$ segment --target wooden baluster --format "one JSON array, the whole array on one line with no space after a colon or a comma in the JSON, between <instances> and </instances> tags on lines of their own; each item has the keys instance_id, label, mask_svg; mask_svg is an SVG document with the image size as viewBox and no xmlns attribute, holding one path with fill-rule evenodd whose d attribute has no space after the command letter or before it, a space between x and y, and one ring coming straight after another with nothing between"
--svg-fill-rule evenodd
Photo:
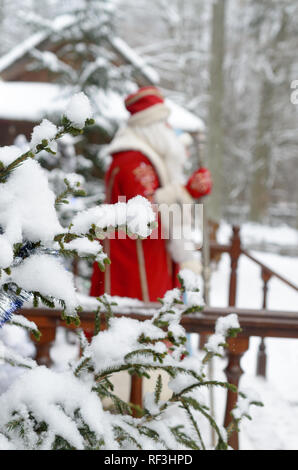
<instances>
[{"instance_id":1,"label":"wooden baluster","mask_svg":"<svg viewBox=\"0 0 298 470\"><path fill-rule=\"evenodd\" d=\"M131 386L130 397L130 401L132 404L140 406L142 409L143 403L143 398L142 400L143 390L143 382L142 378L135 374L131 376ZM134 417L138 417L139 413L135 410L134 409L133 414Z\"/></svg>"},{"instance_id":2,"label":"wooden baluster","mask_svg":"<svg viewBox=\"0 0 298 470\"><path fill-rule=\"evenodd\" d=\"M54 342L56 334L56 328L54 324L53 326L43 327L38 327L41 333L41 337L39 341L35 343L36 347L36 355L35 359L39 365L46 365L48 368L52 363L50 355L50 350L53 342Z\"/></svg>"},{"instance_id":3,"label":"wooden baluster","mask_svg":"<svg viewBox=\"0 0 298 470\"><path fill-rule=\"evenodd\" d=\"M263 309L267 309L268 288L268 284L272 276L272 273L264 267L262 269L261 275L263 282L263 303L262 307Z\"/></svg>"},{"instance_id":4,"label":"wooden baluster","mask_svg":"<svg viewBox=\"0 0 298 470\"><path fill-rule=\"evenodd\" d=\"M206 343L207 343L208 339L210 335L202 333L199 334L198 349L201 351L203 351Z\"/></svg>"},{"instance_id":5,"label":"wooden baluster","mask_svg":"<svg viewBox=\"0 0 298 470\"><path fill-rule=\"evenodd\" d=\"M242 337L230 338L227 340L229 346L227 352L228 363L225 371L228 382L238 387L241 375L242 375L243 371L241 367L241 359L244 353L248 350L249 346L249 337L240 336ZM235 406L238 398L238 394L228 390L227 395L227 401L226 406L224 426L227 427L231 423L232 419L231 413ZM233 432L230 437L229 444L233 449L238 450L239 448L239 440L237 432Z\"/></svg>"},{"instance_id":6,"label":"wooden baluster","mask_svg":"<svg viewBox=\"0 0 298 470\"><path fill-rule=\"evenodd\" d=\"M261 377L266 378L267 357L266 351L266 347L265 342L263 337L262 337L259 345L257 358L257 362L256 375Z\"/></svg>"},{"instance_id":7,"label":"wooden baluster","mask_svg":"<svg viewBox=\"0 0 298 470\"><path fill-rule=\"evenodd\" d=\"M230 276L229 297L229 306L236 306L237 288L237 274L238 264L241 253L240 227L234 225L232 229L233 233L231 240L230 256L231 258L231 272Z\"/></svg>"},{"instance_id":8,"label":"wooden baluster","mask_svg":"<svg viewBox=\"0 0 298 470\"><path fill-rule=\"evenodd\" d=\"M267 356L266 351L266 347L264 337L262 337L260 343L258 351L257 362L256 375L266 378ZM263 303L262 308L267 310L268 288L268 284L272 276L271 272L264 267L262 269L261 275L263 282Z\"/></svg>"}]
</instances>

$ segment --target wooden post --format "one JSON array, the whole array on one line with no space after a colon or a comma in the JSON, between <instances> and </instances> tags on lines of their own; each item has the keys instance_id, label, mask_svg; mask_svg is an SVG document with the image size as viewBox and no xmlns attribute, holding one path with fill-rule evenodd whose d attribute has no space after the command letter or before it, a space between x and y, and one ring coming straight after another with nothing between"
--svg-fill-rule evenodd
<instances>
[{"instance_id":1,"label":"wooden post","mask_svg":"<svg viewBox=\"0 0 298 470\"><path fill-rule=\"evenodd\" d=\"M135 374L131 376L131 384L130 399L130 403L140 406L142 409L143 401L142 397L143 393L143 382L142 378ZM133 412L134 417L138 417L138 413L135 409Z\"/></svg>"},{"instance_id":2,"label":"wooden post","mask_svg":"<svg viewBox=\"0 0 298 470\"><path fill-rule=\"evenodd\" d=\"M238 264L241 253L240 226L233 226L232 231L233 229L233 234L231 240L231 250L230 248L231 266L230 283L229 290L229 306L236 306L237 286L237 274Z\"/></svg>"},{"instance_id":3,"label":"wooden post","mask_svg":"<svg viewBox=\"0 0 298 470\"><path fill-rule=\"evenodd\" d=\"M39 341L35 343L36 347L36 355L35 359L39 365L46 365L48 368L52 363L50 355L50 351L52 344L55 339L56 334L56 330L55 325L47 327L38 327L41 333L41 337Z\"/></svg>"},{"instance_id":4,"label":"wooden post","mask_svg":"<svg viewBox=\"0 0 298 470\"><path fill-rule=\"evenodd\" d=\"M268 284L272 276L272 273L264 267L263 267L261 272L261 276L263 281L263 303L262 307L265 311L267 308L268 288Z\"/></svg>"},{"instance_id":5,"label":"wooden post","mask_svg":"<svg viewBox=\"0 0 298 470\"><path fill-rule=\"evenodd\" d=\"M241 367L241 359L244 353L248 350L249 346L249 337L238 337L236 338L229 338L227 341L229 346L227 352L228 363L225 371L228 383L235 385L238 388L241 375L242 375L243 371ZM224 425L226 429L232 420L231 413L235 406L238 398L238 394L228 390ZM230 437L229 441L229 445L235 450L239 450L239 440L237 432L233 432Z\"/></svg>"},{"instance_id":6,"label":"wooden post","mask_svg":"<svg viewBox=\"0 0 298 470\"><path fill-rule=\"evenodd\" d=\"M265 342L263 337L262 336L259 346L257 358L257 362L256 375L261 377L266 378L267 358L266 347Z\"/></svg>"},{"instance_id":7,"label":"wooden post","mask_svg":"<svg viewBox=\"0 0 298 470\"><path fill-rule=\"evenodd\" d=\"M262 337L260 342L258 351L257 362L256 375L266 378L267 359L266 348L264 337ZM268 289L268 284L272 276L271 272L264 267L263 267L261 272L261 276L263 281L263 302L262 307L265 311L267 309Z\"/></svg>"}]
</instances>

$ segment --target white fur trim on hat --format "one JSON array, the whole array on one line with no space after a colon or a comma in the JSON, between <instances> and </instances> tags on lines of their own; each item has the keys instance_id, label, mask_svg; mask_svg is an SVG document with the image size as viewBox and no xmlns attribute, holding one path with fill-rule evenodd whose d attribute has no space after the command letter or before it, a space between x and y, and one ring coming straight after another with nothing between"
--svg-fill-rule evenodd
<instances>
[{"instance_id":1,"label":"white fur trim on hat","mask_svg":"<svg viewBox=\"0 0 298 470\"><path fill-rule=\"evenodd\" d=\"M132 115L128 120L127 124L132 127L137 126L141 126L141 127L149 125L155 122L162 121L166 121L170 114L170 109L163 103L159 103L149 107L142 111L140 111Z\"/></svg>"}]
</instances>

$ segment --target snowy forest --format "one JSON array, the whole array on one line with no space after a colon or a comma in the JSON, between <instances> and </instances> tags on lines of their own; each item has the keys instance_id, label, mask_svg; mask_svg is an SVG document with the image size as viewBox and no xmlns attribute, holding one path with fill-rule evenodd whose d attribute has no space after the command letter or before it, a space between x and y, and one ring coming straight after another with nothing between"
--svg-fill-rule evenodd
<instances>
[{"instance_id":1,"label":"snowy forest","mask_svg":"<svg viewBox=\"0 0 298 470\"><path fill-rule=\"evenodd\" d=\"M298 346L298 162L298 88L297 35L298 4L290 0L73 0L0 0L0 450L87 450L156 452L188 452L194 465L197 450L298 450L297 372ZM194 208L189 217L183 211L186 206Z\"/></svg>"}]
</instances>

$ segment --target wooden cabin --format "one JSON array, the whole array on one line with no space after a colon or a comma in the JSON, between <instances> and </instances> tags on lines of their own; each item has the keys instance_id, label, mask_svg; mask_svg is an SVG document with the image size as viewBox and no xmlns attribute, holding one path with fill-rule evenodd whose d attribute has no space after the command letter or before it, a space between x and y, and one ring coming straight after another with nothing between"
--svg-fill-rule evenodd
<instances>
[{"instance_id":1,"label":"wooden cabin","mask_svg":"<svg viewBox=\"0 0 298 470\"><path fill-rule=\"evenodd\" d=\"M74 20L67 15L62 15L54 20L52 28L34 34L0 58L0 146L11 145L19 134L24 134L28 140L33 128L45 116L52 112L60 113L65 109L66 101L61 98L61 88L57 83L58 75L46 69L37 69L31 66L35 60L32 54L32 50L56 52L65 46L65 42L54 42L50 40L53 34L71 27ZM119 37L114 37L106 44L115 54L116 59L115 65L127 64L133 66L135 83L139 86L154 85L158 84L158 75L154 69L146 64L144 60ZM185 131L195 134L204 132L205 126L201 119L179 106L170 101L168 103L172 110L171 122L173 126ZM114 93L105 93L99 89L99 105L114 119L119 123L127 118L127 113L123 104L123 97Z\"/></svg>"}]
</instances>

